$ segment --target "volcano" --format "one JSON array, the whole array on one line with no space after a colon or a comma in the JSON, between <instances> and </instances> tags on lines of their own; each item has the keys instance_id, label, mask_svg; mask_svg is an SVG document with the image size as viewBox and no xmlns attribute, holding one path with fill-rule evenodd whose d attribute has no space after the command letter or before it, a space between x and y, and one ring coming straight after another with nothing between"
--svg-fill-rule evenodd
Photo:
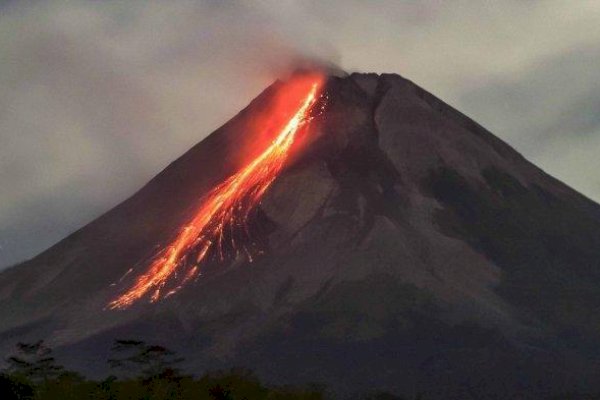
<instances>
[{"instance_id":1,"label":"volcano","mask_svg":"<svg viewBox=\"0 0 600 400\"><path fill-rule=\"evenodd\" d=\"M236 116L165 169L129 199L33 259L0 273L0 349L7 355L17 341L47 340L68 366L91 375L106 374L105 362L113 339L133 338L164 345L184 355L189 373L231 366L247 367L273 383L323 382L340 394L383 388L409 397L419 392L432 399L541 398L566 392L587 393L600 390L600 206L543 172L483 127L408 80L394 74L354 74L339 76L300 73L271 85Z\"/></svg>"}]
</instances>

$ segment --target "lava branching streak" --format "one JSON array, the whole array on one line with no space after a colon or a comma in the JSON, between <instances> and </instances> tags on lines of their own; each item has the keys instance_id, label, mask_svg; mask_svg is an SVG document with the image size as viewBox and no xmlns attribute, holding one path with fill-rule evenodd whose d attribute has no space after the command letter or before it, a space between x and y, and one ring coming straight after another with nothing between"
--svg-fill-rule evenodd
<instances>
[{"instance_id":1,"label":"lava branching streak","mask_svg":"<svg viewBox=\"0 0 600 400\"><path fill-rule=\"evenodd\" d=\"M152 260L146 272L139 276L130 288L108 304L108 308L119 309L128 307L138 300L146 296L153 302L175 293L182 285L198 276L200 265L210 252L219 251L223 260L223 242L227 234L226 230L246 226L250 213L259 203L262 197L281 171L289 154L290 149L300 128L309 121L311 109L315 105L322 82L322 78L316 78L307 85L303 96L291 117L275 138L266 149L247 165L216 187L203 199L197 212L193 218L179 233L170 245L161 250ZM179 283L172 290L167 283L173 278Z\"/></svg>"}]
</instances>

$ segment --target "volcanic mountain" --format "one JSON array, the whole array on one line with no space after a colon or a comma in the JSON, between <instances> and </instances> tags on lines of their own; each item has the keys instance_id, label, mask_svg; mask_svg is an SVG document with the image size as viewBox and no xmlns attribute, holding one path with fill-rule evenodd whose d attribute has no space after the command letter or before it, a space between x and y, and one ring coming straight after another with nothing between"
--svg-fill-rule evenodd
<instances>
[{"instance_id":1,"label":"volcanic mountain","mask_svg":"<svg viewBox=\"0 0 600 400\"><path fill-rule=\"evenodd\" d=\"M356 74L322 77L299 74L271 85L235 117L179 158L129 199L33 259L0 273L0 349L7 355L17 341L47 340L68 365L90 374L106 374L105 361L113 339L140 339L166 346L186 356L186 371L200 373L207 369L243 365L273 383L323 382L339 393L383 388L405 395L424 393L426 398L537 398L566 391L581 393L600 389L600 206L543 172L478 124L398 74ZM307 76L316 80L314 98L308 100ZM229 202L218 196L239 196Z\"/></svg>"}]
</instances>

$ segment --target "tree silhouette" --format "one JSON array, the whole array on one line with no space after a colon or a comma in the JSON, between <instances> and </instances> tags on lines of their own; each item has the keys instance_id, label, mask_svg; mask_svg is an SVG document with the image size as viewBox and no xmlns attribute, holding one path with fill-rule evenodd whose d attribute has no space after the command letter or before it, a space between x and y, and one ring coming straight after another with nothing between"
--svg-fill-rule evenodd
<instances>
[{"instance_id":1,"label":"tree silhouette","mask_svg":"<svg viewBox=\"0 0 600 400\"><path fill-rule=\"evenodd\" d=\"M52 355L52 350L44 344L43 339L33 344L19 342L17 345L17 354L6 359L8 366L6 372L11 375L23 377L30 380L35 383L44 382L57 377L64 372L64 367L57 364L55 359Z\"/></svg>"},{"instance_id":2,"label":"tree silhouette","mask_svg":"<svg viewBox=\"0 0 600 400\"><path fill-rule=\"evenodd\" d=\"M34 389L31 384L24 380L2 373L0 373L0 395L3 400L25 400L32 399L34 395Z\"/></svg>"},{"instance_id":3,"label":"tree silhouette","mask_svg":"<svg viewBox=\"0 0 600 400\"><path fill-rule=\"evenodd\" d=\"M156 345L149 345L142 341L132 340L116 340L112 348L113 353L116 353L117 357L109 359L108 362L111 368L120 371L121 375L132 376L144 379L149 379L157 377L172 378L179 376L180 370L175 366L185 359L176 356L174 352L162 346Z\"/></svg>"},{"instance_id":4,"label":"tree silhouette","mask_svg":"<svg viewBox=\"0 0 600 400\"><path fill-rule=\"evenodd\" d=\"M213 400L233 400L230 389L222 387L222 386L218 384L208 389L209 395Z\"/></svg>"},{"instance_id":5,"label":"tree silhouette","mask_svg":"<svg viewBox=\"0 0 600 400\"><path fill-rule=\"evenodd\" d=\"M176 367L183 359L179 357L172 351L162 346L150 345L138 340L116 340L113 347L114 357L109 360L110 366L128 375L118 377L114 374L100 381L85 378L78 373L66 370L56 363L51 351L42 341L31 344L21 343L17 345L18 353L6 359L9 368L0 372L0 400L78 400L83 399L106 400L231 400L235 399L302 400L324 400L324 388L312 385L305 387L270 387L263 385L260 381L250 370L237 368L226 370L207 372L201 377L197 378L190 375L182 375ZM393 398L381 397L373 400L396 400Z\"/></svg>"}]
</instances>

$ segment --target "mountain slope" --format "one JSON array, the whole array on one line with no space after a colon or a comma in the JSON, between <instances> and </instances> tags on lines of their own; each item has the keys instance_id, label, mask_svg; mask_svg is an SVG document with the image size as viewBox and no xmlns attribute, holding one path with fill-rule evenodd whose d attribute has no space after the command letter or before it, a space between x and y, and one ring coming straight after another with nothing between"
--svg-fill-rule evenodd
<instances>
[{"instance_id":1,"label":"mountain slope","mask_svg":"<svg viewBox=\"0 0 600 400\"><path fill-rule=\"evenodd\" d=\"M205 265L205 274L173 296L154 304L141 303L123 311L102 310L123 287L111 284L153 252L157 243L164 243L185 224L200 197L252 159L268 141L254 125L267 118L287 82L277 82L255 99L245 110L169 166L130 199L39 256L0 275L0 346L5 352L18 340L45 338L59 348L66 360L90 373L104 373L102 361L113 338L133 337L161 343L185 353L189 369L198 372L208 367L244 365L277 382L325 381L340 392L385 387L407 395L423 391L433 398L506 398L516 393L533 398L565 390L580 391L596 390L600 326L596 311L600 308L600 207L543 172L482 127L422 89L397 75L354 74L328 78L326 111L313 120L302 150L294 155L261 204L251 230L265 250L253 263L243 260Z\"/></svg>"}]
</instances>

